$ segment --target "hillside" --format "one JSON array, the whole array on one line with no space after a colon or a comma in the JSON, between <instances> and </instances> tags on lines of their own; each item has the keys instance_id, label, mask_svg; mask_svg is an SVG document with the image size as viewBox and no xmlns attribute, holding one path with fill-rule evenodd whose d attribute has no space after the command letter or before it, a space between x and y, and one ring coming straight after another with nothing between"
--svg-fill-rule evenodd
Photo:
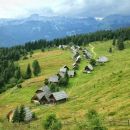
<instances>
[{"instance_id":1,"label":"hillside","mask_svg":"<svg viewBox=\"0 0 130 130\"><path fill-rule=\"evenodd\" d=\"M74 130L78 127L73 122L75 118L80 121L82 121L88 109L92 108L96 110L106 121L110 117L115 120L118 119L130 119L130 113L129 111L130 107L130 86L129 88L130 80L130 41L125 42L126 49L122 51L117 51L115 48L112 54L108 53L108 50L111 45L112 41L107 41L103 42L95 42L91 44L93 46L87 46L91 51L95 52L96 57L103 55L107 56L111 61L102 66L98 66L94 68L94 71L90 74L83 74L83 70L87 63L87 60L82 60L76 77L71 79L66 91L69 95L69 99L66 103L55 105L36 106L30 103L30 100L34 93L43 83L44 79L56 73L59 69L61 67L65 64L72 68L72 53L68 50L61 50L55 49L48 51L42 52L38 50L34 52L33 57L28 60L21 60L17 62L21 67L23 72L25 72L26 67L28 63L31 63L34 59L38 60L42 68L41 76L34 78L34 77L30 79L25 81L22 85L24 85L22 89L13 88L7 91L0 95L0 126L2 130L15 130L13 129L20 130L42 130L42 120L51 112L55 113L60 118L63 123L68 121L73 123L69 125L63 125L63 130ZM38 117L38 120L34 121L29 124L21 125L13 125L7 122L6 115L10 110L21 104L29 105L33 111L35 111ZM109 130L129 130L129 127L109 127Z\"/></svg>"}]
</instances>

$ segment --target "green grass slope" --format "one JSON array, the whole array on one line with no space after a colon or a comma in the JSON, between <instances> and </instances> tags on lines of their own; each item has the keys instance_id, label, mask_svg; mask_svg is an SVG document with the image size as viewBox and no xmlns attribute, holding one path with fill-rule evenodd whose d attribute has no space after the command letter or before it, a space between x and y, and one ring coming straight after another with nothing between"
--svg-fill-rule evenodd
<instances>
[{"instance_id":1,"label":"green grass slope","mask_svg":"<svg viewBox=\"0 0 130 130\"><path fill-rule=\"evenodd\" d=\"M28 60L21 60L17 63L22 67L23 74L25 72L27 64L32 62L35 58L38 60L42 68L41 76L31 78L31 79L27 80L22 84L23 88L21 89L13 88L4 93L0 95L0 127L2 127L2 130L15 130L13 129L20 130L42 130L42 121L50 112L56 113L63 123L67 122L73 122L67 125L63 125L63 130L75 130L77 127L75 123L73 123L75 118L80 121L82 121L87 110L92 108L96 110L107 121L110 117L115 120L118 119L126 119L130 118L130 110L129 112L130 106L130 42L128 41L125 42L126 49L122 51L117 51L115 48L112 54L108 53L108 50L111 45L112 41L108 41L104 42L95 42L91 44L93 46L87 46L90 50L94 52L95 57L102 56L102 55L107 56L111 61L102 66L98 66L94 68L94 71L90 74L83 74L83 69L87 64L87 60L82 60L81 65L80 63L80 68L77 72L77 77L70 79L68 87L64 90L69 94L69 99L66 103L55 105L51 105L47 106L47 105L36 106L30 103L30 100L37 88L43 84L44 79L51 75L55 74L59 69L62 66L66 64L71 67L73 62L71 57L73 56L69 50L61 51L63 50L57 50L47 51L43 53L37 50L33 55L33 57ZM14 108L21 104L30 106L33 111L35 111L38 117L38 120L34 121L29 124L21 125L13 125L7 122L6 117L7 112ZM126 130L130 128L125 127L109 127L110 130Z\"/></svg>"}]
</instances>

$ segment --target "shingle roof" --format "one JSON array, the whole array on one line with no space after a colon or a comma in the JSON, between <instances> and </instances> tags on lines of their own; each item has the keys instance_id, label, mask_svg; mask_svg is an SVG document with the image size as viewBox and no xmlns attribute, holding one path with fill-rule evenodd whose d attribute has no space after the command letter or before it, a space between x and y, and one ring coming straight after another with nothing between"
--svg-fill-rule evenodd
<instances>
[{"instance_id":1,"label":"shingle roof","mask_svg":"<svg viewBox=\"0 0 130 130\"><path fill-rule=\"evenodd\" d=\"M64 67L60 68L60 72L65 73L67 72L67 68L62 68Z\"/></svg>"},{"instance_id":2,"label":"shingle roof","mask_svg":"<svg viewBox=\"0 0 130 130\"><path fill-rule=\"evenodd\" d=\"M93 66L90 64L89 63L88 68L91 70L93 70Z\"/></svg>"},{"instance_id":3,"label":"shingle roof","mask_svg":"<svg viewBox=\"0 0 130 130\"><path fill-rule=\"evenodd\" d=\"M49 87L47 85L45 86L44 86L38 89L38 90L43 91L50 91Z\"/></svg>"},{"instance_id":4,"label":"shingle roof","mask_svg":"<svg viewBox=\"0 0 130 130\"><path fill-rule=\"evenodd\" d=\"M25 119L23 120L27 121L30 121L32 118L32 113L30 109L28 108L30 107L25 107L24 109L26 114L25 115Z\"/></svg>"},{"instance_id":5,"label":"shingle roof","mask_svg":"<svg viewBox=\"0 0 130 130\"><path fill-rule=\"evenodd\" d=\"M48 81L50 82L57 83L59 82L59 77L56 75L49 77Z\"/></svg>"},{"instance_id":6,"label":"shingle roof","mask_svg":"<svg viewBox=\"0 0 130 130\"><path fill-rule=\"evenodd\" d=\"M59 72L59 74L63 79L65 77L65 73L61 72Z\"/></svg>"},{"instance_id":7,"label":"shingle roof","mask_svg":"<svg viewBox=\"0 0 130 130\"><path fill-rule=\"evenodd\" d=\"M74 76L75 75L75 71L73 70L69 71L68 72L69 77L70 76Z\"/></svg>"},{"instance_id":8,"label":"shingle roof","mask_svg":"<svg viewBox=\"0 0 130 130\"><path fill-rule=\"evenodd\" d=\"M44 95L45 97L45 92L41 92L41 93L36 94L37 97L40 101Z\"/></svg>"},{"instance_id":9,"label":"shingle roof","mask_svg":"<svg viewBox=\"0 0 130 130\"><path fill-rule=\"evenodd\" d=\"M51 94L54 96L54 97L56 101L61 101L59 100L67 99L68 98L68 94L67 96L66 92L62 91L58 92L55 92Z\"/></svg>"},{"instance_id":10,"label":"shingle roof","mask_svg":"<svg viewBox=\"0 0 130 130\"><path fill-rule=\"evenodd\" d=\"M103 56L99 57L96 61L102 63L108 62L109 60L107 57Z\"/></svg>"},{"instance_id":11,"label":"shingle roof","mask_svg":"<svg viewBox=\"0 0 130 130\"><path fill-rule=\"evenodd\" d=\"M39 100L41 100L43 97L44 95L48 100L49 95L50 97L51 92L49 87L47 86L43 87L42 88L43 92L41 92L37 94L36 95Z\"/></svg>"}]
</instances>

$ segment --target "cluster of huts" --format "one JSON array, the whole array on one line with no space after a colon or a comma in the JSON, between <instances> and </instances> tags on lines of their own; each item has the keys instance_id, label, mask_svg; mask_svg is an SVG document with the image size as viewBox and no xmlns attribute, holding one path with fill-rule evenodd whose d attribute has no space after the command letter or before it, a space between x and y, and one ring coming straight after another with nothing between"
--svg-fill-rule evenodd
<instances>
[{"instance_id":1,"label":"cluster of huts","mask_svg":"<svg viewBox=\"0 0 130 130\"><path fill-rule=\"evenodd\" d=\"M81 48L80 46L76 45L72 45L70 48L71 52L73 53L73 57L72 57L74 61L75 62L71 65L73 65L73 69L75 70L79 68L79 64L81 60L81 56L79 52L80 51L82 51L83 57L84 58L88 60L90 60L94 57L93 56L89 50L85 48ZM100 64L108 62L110 60L105 56L100 56L99 58L95 60L97 64L98 63ZM93 66L90 62L87 66L86 65L83 72L86 73L91 73L92 70L93 72L94 68L94 64ZM64 48L64 49L69 47L65 45L60 45L59 48Z\"/></svg>"},{"instance_id":2,"label":"cluster of huts","mask_svg":"<svg viewBox=\"0 0 130 130\"><path fill-rule=\"evenodd\" d=\"M81 60L81 56L80 55L79 50L81 50L81 47L79 46L72 46L70 47L72 54L73 52L73 57L72 58L74 61L75 62L71 65L73 65L73 69L76 70L79 68L79 64Z\"/></svg>"},{"instance_id":3,"label":"cluster of huts","mask_svg":"<svg viewBox=\"0 0 130 130\"><path fill-rule=\"evenodd\" d=\"M36 103L36 102L40 104L45 104L61 102L66 101L68 98L68 96L65 91L51 92L49 85L48 84L52 84L59 84L61 78L64 78L66 75L67 74L69 78L75 77L76 73L76 71L74 70L78 69L80 61L81 61L81 58L80 51L82 51L83 57L88 60L91 60L93 57L91 53L85 48L80 48L82 47L74 45L70 47L71 52L73 53L73 57L72 57L74 61L73 66L73 70L70 70L68 66L66 66L66 65L60 68L58 74L51 76L48 78L48 83L47 85L45 85L37 90L35 93L36 94L32 97L31 101ZM90 63L86 66L85 67L83 72L86 73L90 73L94 70L94 66ZM103 56L99 57L96 61L95 59L95 62L100 63L104 63L109 61L107 57ZM63 45L59 45L59 48L61 49L65 49L69 46Z\"/></svg>"},{"instance_id":4,"label":"cluster of huts","mask_svg":"<svg viewBox=\"0 0 130 130\"><path fill-rule=\"evenodd\" d=\"M66 74L67 74L69 78L71 78L75 76L76 74L77 73L73 70L69 70L69 66L68 68L66 65L61 68L60 69L58 73L58 74L51 76L48 78L48 85L45 85L37 90L35 93L36 94L32 97L31 101L38 104L50 104L50 103L52 104L60 102L63 102L67 100L68 98L68 96L65 91L51 92L49 85L49 84L53 83L51 84L57 84L55 85L59 84L60 80L60 78L64 78Z\"/></svg>"},{"instance_id":5,"label":"cluster of huts","mask_svg":"<svg viewBox=\"0 0 130 130\"><path fill-rule=\"evenodd\" d=\"M49 103L53 104L59 102L63 102L67 100L68 98L68 96L65 91L53 92L51 92L50 88L48 86L44 86L40 88L35 92L36 94L32 97L31 101L32 99L32 102L42 104L49 104Z\"/></svg>"},{"instance_id":6,"label":"cluster of huts","mask_svg":"<svg viewBox=\"0 0 130 130\"><path fill-rule=\"evenodd\" d=\"M92 73L90 72L94 70L94 66L97 64L100 64L108 62L110 60L105 56L101 56L93 62L95 62L95 65L94 65L91 63L90 63L86 66L85 67L83 72L85 73L89 73L87 74ZM91 61L91 60L95 60L93 59L92 58L92 54L86 49L84 49L83 52L83 56L87 59Z\"/></svg>"}]
</instances>

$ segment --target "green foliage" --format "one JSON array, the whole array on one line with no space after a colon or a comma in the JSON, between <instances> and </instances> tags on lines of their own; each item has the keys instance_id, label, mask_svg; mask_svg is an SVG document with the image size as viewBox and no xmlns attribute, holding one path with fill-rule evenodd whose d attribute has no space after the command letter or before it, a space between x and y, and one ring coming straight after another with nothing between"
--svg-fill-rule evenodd
<instances>
[{"instance_id":1,"label":"green foliage","mask_svg":"<svg viewBox=\"0 0 130 130\"><path fill-rule=\"evenodd\" d=\"M95 110L89 110L86 116L87 116L87 120L86 124L89 129L90 127L90 130L106 130L106 129L103 125L101 120L98 114Z\"/></svg>"},{"instance_id":2,"label":"green foliage","mask_svg":"<svg viewBox=\"0 0 130 130\"><path fill-rule=\"evenodd\" d=\"M14 112L13 119L13 123L19 123L19 111L18 107L17 107Z\"/></svg>"},{"instance_id":3,"label":"green foliage","mask_svg":"<svg viewBox=\"0 0 130 130\"><path fill-rule=\"evenodd\" d=\"M17 88L22 88L22 85L21 84L17 84Z\"/></svg>"},{"instance_id":4,"label":"green foliage","mask_svg":"<svg viewBox=\"0 0 130 130\"><path fill-rule=\"evenodd\" d=\"M26 114L24 108L26 108L22 105L20 106L19 115L19 122L24 122L25 116Z\"/></svg>"},{"instance_id":5,"label":"green foliage","mask_svg":"<svg viewBox=\"0 0 130 130\"><path fill-rule=\"evenodd\" d=\"M16 79L20 79L21 77L21 71L19 66L15 71L15 77Z\"/></svg>"},{"instance_id":6,"label":"green foliage","mask_svg":"<svg viewBox=\"0 0 130 130\"><path fill-rule=\"evenodd\" d=\"M67 72L66 72L64 77L63 78L61 77L59 81L59 86L67 86L69 82L69 77Z\"/></svg>"},{"instance_id":7,"label":"green foliage","mask_svg":"<svg viewBox=\"0 0 130 130\"><path fill-rule=\"evenodd\" d=\"M32 119L35 119L33 120L37 119L37 117L34 111L32 114Z\"/></svg>"},{"instance_id":8,"label":"green foliage","mask_svg":"<svg viewBox=\"0 0 130 130\"><path fill-rule=\"evenodd\" d=\"M38 75L41 71L41 69L38 61L36 60L34 60L32 64L33 72L34 76L38 76Z\"/></svg>"},{"instance_id":9,"label":"green foliage","mask_svg":"<svg viewBox=\"0 0 130 130\"><path fill-rule=\"evenodd\" d=\"M49 84L49 85L51 92L55 92L59 91L59 86L56 84L53 83Z\"/></svg>"},{"instance_id":10,"label":"green foliage","mask_svg":"<svg viewBox=\"0 0 130 130\"><path fill-rule=\"evenodd\" d=\"M90 62L91 65L94 66L96 65L96 60L95 59L91 59Z\"/></svg>"},{"instance_id":11,"label":"green foliage","mask_svg":"<svg viewBox=\"0 0 130 130\"><path fill-rule=\"evenodd\" d=\"M41 50L43 53L45 50L43 46Z\"/></svg>"},{"instance_id":12,"label":"green foliage","mask_svg":"<svg viewBox=\"0 0 130 130\"><path fill-rule=\"evenodd\" d=\"M114 47L116 44L116 38L114 36L112 44Z\"/></svg>"},{"instance_id":13,"label":"green foliage","mask_svg":"<svg viewBox=\"0 0 130 130\"><path fill-rule=\"evenodd\" d=\"M110 47L109 49L109 53L112 53L112 48Z\"/></svg>"},{"instance_id":14,"label":"green foliage","mask_svg":"<svg viewBox=\"0 0 130 130\"><path fill-rule=\"evenodd\" d=\"M56 115L54 114L50 114L43 123L43 126L45 130L61 130L62 126L61 121L57 119Z\"/></svg>"},{"instance_id":15,"label":"green foliage","mask_svg":"<svg viewBox=\"0 0 130 130\"><path fill-rule=\"evenodd\" d=\"M16 84L18 80L14 77L12 77L11 79L10 77L9 83L11 84L15 83Z\"/></svg>"},{"instance_id":16,"label":"green foliage","mask_svg":"<svg viewBox=\"0 0 130 130\"><path fill-rule=\"evenodd\" d=\"M32 74L31 67L30 69L30 64L28 64L25 77L27 79L31 78Z\"/></svg>"},{"instance_id":17,"label":"green foliage","mask_svg":"<svg viewBox=\"0 0 130 130\"><path fill-rule=\"evenodd\" d=\"M120 36L117 42L117 49L120 50L124 50L125 49L124 44L123 38L121 37Z\"/></svg>"},{"instance_id":18,"label":"green foliage","mask_svg":"<svg viewBox=\"0 0 130 130\"><path fill-rule=\"evenodd\" d=\"M48 79L45 79L44 82L45 85L48 85Z\"/></svg>"}]
</instances>

